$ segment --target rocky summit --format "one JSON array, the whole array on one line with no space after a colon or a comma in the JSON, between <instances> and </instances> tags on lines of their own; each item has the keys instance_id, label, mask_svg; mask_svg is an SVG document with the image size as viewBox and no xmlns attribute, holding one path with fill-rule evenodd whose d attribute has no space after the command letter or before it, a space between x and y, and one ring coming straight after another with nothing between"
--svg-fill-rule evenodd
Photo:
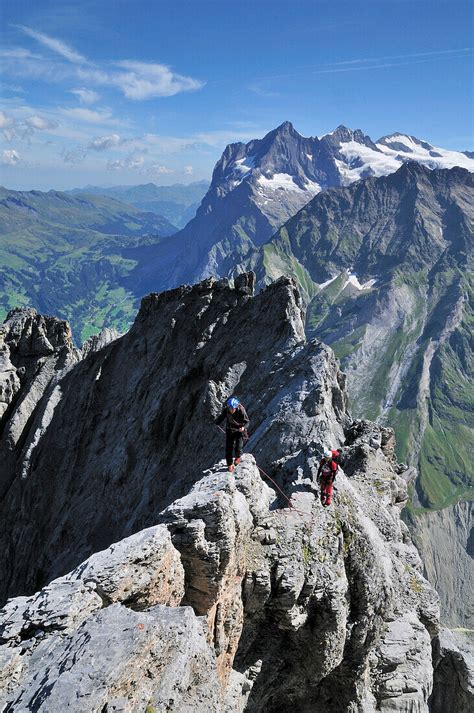
<instances>
[{"instance_id":1,"label":"rocky summit","mask_svg":"<svg viewBox=\"0 0 474 713\"><path fill-rule=\"evenodd\" d=\"M347 409L345 379L330 348L305 338L302 303L295 281L284 277L254 297L255 275L247 272L232 282L212 280L145 297L132 329L122 337L109 333L80 352L72 347L67 323L25 309L10 313L1 333L2 458L1 545L6 554L1 570L3 608L0 612L0 700L3 711L144 711L215 712L266 711L416 711L469 710L472 705L468 652L459 642L439 633L438 597L423 576L420 558L400 517L413 471L395 461L393 431L363 420L353 421ZM235 392L251 416L250 439L234 474L229 474L222 459L223 437L213 423L225 399ZM329 444L344 453L332 505L324 509L318 498L316 475L321 450Z\"/></svg>"}]
</instances>

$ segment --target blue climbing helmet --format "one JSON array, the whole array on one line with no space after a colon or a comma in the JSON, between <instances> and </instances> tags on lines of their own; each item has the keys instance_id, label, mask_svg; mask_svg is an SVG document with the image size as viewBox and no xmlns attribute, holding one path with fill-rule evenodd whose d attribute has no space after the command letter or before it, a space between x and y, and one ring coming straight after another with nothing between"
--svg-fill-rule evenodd
<instances>
[{"instance_id":1,"label":"blue climbing helmet","mask_svg":"<svg viewBox=\"0 0 474 713\"><path fill-rule=\"evenodd\" d=\"M229 408L236 408L238 407L240 402L239 401L237 398L233 397L232 397L227 400L227 404Z\"/></svg>"}]
</instances>

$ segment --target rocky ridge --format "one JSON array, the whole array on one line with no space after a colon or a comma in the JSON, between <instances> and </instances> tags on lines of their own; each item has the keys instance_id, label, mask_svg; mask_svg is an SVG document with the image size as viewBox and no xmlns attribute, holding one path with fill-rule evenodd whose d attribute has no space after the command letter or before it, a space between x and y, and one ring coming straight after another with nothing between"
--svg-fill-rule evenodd
<instances>
[{"instance_id":1,"label":"rocky ridge","mask_svg":"<svg viewBox=\"0 0 474 713\"><path fill-rule=\"evenodd\" d=\"M406 497L406 485L380 444L386 434L364 426L349 448L352 477L340 475L335 507L325 512L309 488L295 492L293 501L298 510L275 508L275 492L263 482L252 456L246 454L234 478L228 475L222 462L203 475L188 494L172 503L156 518L162 523L131 536L92 557L33 596L12 599L0 613L1 700L5 711L39 710L132 710L220 711L325 710L426 710L432 687L431 638L437 631L437 599L421 572L421 563L398 513ZM373 495L373 476L377 476L379 494Z\"/></svg>"},{"instance_id":2,"label":"rocky ridge","mask_svg":"<svg viewBox=\"0 0 474 713\"><path fill-rule=\"evenodd\" d=\"M227 395L235 389L252 410L252 438L248 447L271 468L282 458L290 470L297 451L312 440L342 442L347 415L344 378L330 349L315 340L306 344L301 300L294 281L285 278L253 298L253 279L243 274L232 288L227 281L209 281L144 298L134 325L128 333L80 359L73 347L66 347L64 361L75 360L75 365L44 381L42 394L25 413L21 405L29 393L28 383L17 394L2 422L7 466L2 472L4 487L0 536L5 553L1 596L34 591L44 583L64 573L97 550L155 523L156 512L187 492L203 470L216 462L216 450L222 448L222 436L212 422ZM16 440L7 437L16 422L19 434ZM13 324L6 322L7 340ZM22 312L27 330L29 317Z\"/></svg>"},{"instance_id":3,"label":"rocky ridge","mask_svg":"<svg viewBox=\"0 0 474 713\"><path fill-rule=\"evenodd\" d=\"M74 363L54 373L28 415L17 416L22 426L21 441L9 441L9 488L1 504L1 537L7 556L2 578L6 595L18 594L0 612L0 697L5 711L119 710L234 711L427 711L433 684L431 641L438 634L438 597L422 575L422 565L399 513L407 499L408 472L395 461L393 431L364 421L353 422L347 411L344 378L330 349L316 340L305 342L301 300L294 281L284 278L253 298L254 275L244 273L233 286L226 281L211 281L144 298L132 331L94 351L78 354L64 337L56 343ZM243 399L253 416L249 451L233 478L216 458L222 437L209 435L210 421L227 395L235 392ZM344 447L346 459L332 507L323 509L312 486L321 448L328 443ZM5 343L18 345L38 322L45 335L67 326L22 310L11 316L3 332ZM12 397L2 423L5 432L29 390L25 381ZM292 509L258 470L256 462L291 496ZM455 689L448 695L470 706L469 692ZM49 410L50 418L38 435L38 427ZM9 363L20 362L14 347Z\"/></svg>"}]
</instances>

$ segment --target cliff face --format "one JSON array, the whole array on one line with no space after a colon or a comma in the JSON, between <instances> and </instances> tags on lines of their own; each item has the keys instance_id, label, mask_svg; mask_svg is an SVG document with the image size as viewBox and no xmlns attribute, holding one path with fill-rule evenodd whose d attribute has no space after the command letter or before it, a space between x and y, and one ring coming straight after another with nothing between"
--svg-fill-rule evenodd
<instances>
[{"instance_id":1,"label":"cliff face","mask_svg":"<svg viewBox=\"0 0 474 713\"><path fill-rule=\"evenodd\" d=\"M252 414L252 437L248 447L269 469L280 459L290 460L308 442L342 442L346 417L343 380L332 352L317 341L305 343L300 298L293 281L284 279L254 298L245 276L232 289L227 282L210 281L145 298L132 330L54 377L51 371L42 383L43 391L20 420L17 415L32 391L27 383L18 393L3 421L4 434L9 434L18 420L18 438L4 438L7 467L3 469L4 489L0 535L2 550L8 554L2 566L2 596L31 592L66 571L97 550L155 523L158 511L187 492L205 468L212 466L223 452L223 436L212 423L228 394L236 392ZM66 348L66 361L80 357ZM6 341L11 340L8 321Z\"/></svg>"},{"instance_id":2,"label":"cliff face","mask_svg":"<svg viewBox=\"0 0 474 713\"><path fill-rule=\"evenodd\" d=\"M1 505L1 544L6 554L3 597L15 595L0 612L0 699L5 711L162 711L373 711L427 711L433 686L431 641L438 631L438 596L423 577L421 562L399 513L407 499L406 473L395 461L393 432L365 421L353 422L346 410L344 378L330 349L316 341L305 342L300 297L293 281L284 278L253 298L253 273L240 276L233 287L226 281L208 282L145 298L131 332L101 347L102 341L77 354L66 343L67 365L52 373L24 423L19 441L8 441L7 489ZM249 409L252 422L248 452L232 476L221 459L224 438L211 422L226 396L236 392ZM313 484L322 446L343 446L346 458L331 508L322 508ZM3 421L4 435L29 392L26 380L11 398ZM9 346L8 384L16 372L17 351ZM40 316L18 314L14 321L20 331ZM291 499L291 508L265 474L270 475ZM5 343L11 345L11 322L4 327ZM454 689L439 700L465 695Z\"/></svg>"},{"instance_id":3,"label":"cliff face","mask_svg":"<svg viewBox=\"0 0 474 713\"><path fill-rule=\"evenodd\" d=\"M339 475L335 505L326 511L296 471L292 485L294 509L279 509L274 491L264 483L252 456L246 454L234 477L227 473L223 462L203 473L189 492L155 515L158 523L93 556L34 596L13 598L0 613L0 701L10 710L63 711L144 710L203 711L425 711L432 686L431 637L437 630L437 599L422 575L420 560L398 515L406 496L406 487L381 445L385 435L373 427L352 434L348 465L352 476Z\"/></svg>"},{"instance_id":4,"label":"cliff face","mask_svg":"<svg viewBox=\"0 0 474 713\"><path fill-rule=\"evenodd\" d=\"M462 501L441 511L425 512L415 516L411 513L407 519L414 540L423 560L425 571L429 580L439 592L443 622L447 626L455 628L460 624L467 629L474 629L474 603L472 595L474 588L474 568L473 564L474 552L474 510L472 501Z\"/></svg>"}]
</instances>

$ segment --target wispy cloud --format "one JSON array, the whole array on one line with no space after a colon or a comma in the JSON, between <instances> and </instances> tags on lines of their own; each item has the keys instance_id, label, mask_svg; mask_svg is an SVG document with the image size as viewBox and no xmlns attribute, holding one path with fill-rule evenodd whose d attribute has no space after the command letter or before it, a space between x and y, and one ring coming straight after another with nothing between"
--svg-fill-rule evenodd
<instances>
[{"instance_id":1,"label":"wispy cloud","mask_svg":"<svg viewBox=\"0 0 474 713\"><path fill-rule=\"evenodd\" d=\"M134 61L118 61L117 66L127 71L111 74L110 79L112 83L119 87L127 98L134 99L147 99L155 97L163 97L172 96L181 92L200 89L205 85L202 81L175 73L167 65Z\"/></svg>"},{"instance_id":2,"label":"wispy cloud","mask_svg":"<svg viewBox=\"0 0 474 713\"><path fill-rule=\"evenodd\" d=\"M273 98L282 97L281 93L271 90L266 89L262 87L257 84L253 84L248 87L250 91L259 96L266 98Z\"/></svg>"},{"instance_id":3,"label":"wispy cloud","mask_svg":"<svg viewBox=\"0 0 474 713\"><path fill-rule=\"evenodd\" d=\"M60 39L42 33L23 25L16 26L23 32L44 46L55 52L70 62L80 64L85 64L89 61L85 57Z\"/></svg>"},{"instance_id":4,"label":"wispy cloud","mask_svg":"<svg viewBox=\"0 0 474 713\"><path fill-rule=\"evenodd\" d=\"M72 149L70 150L64 149L61 153L64 162L68 164L75 165L82 163L86 157L86 152L81 149Z\"/></svg>"},{"instance_id":5,"label":"wispy cloud","mask_svg":"<svg viewBox=\"0 0 474 713\"><path fill-rule=\"evenodd\" d=\"M368 57L323 64L300 67L297 72L276 74L256 77L256 81L286 79L303 76L305 74L311 75L344 73L358 71L366 71L407 66L430 62L464 58L474 55L474 48L459 48L457 49L446 49L434 51L417 53L409 53L401 55L391 55L372 58Z\"/></svg>"},{"instance_id":6,"label":"wispy cloud","mask_svg":"<svg viewBox=\"0 0 474 713\"><path fill-rule=\"evenodd\" d=\"M35 131L50 131L58 127L58 123L55 121L36 114L31 115L21 119L19 119L0 110L0 128L6 141L10 142L16 139L28 139L33 135Z\"/></svg>"},{"instance_id":7,"label":"wispy cloud","mask_svg":"<svg viewBox=\"0 0 474 713\"><path fill-rule=\"evenodd\" d=\"M58 124L57 122L43 117L38 115L34 115L25 119L26 125L33 129L40 130L49 130L57 128Z\"/></svg>"},{"instance_id":8,"label":"wispy cloud","mask_svg":"<svg viewBox=\"0 0 474 713\"><path fill-rule=\"evenodd\" d=\"M9 76L37 79L53 83L61 83L65 81L72 81L110 88L115 87L127 98L133 100L145 100L160 97L170 97L179 93L199 90L205 85L205 81L175 72L170 66L162 63L137 61L132 59L126 59L97 65L60 39L32 29L23 25L16 25L22 32L67 61L66 63L59 60L32 54L29 50L18 48L2 50L0 54L5 64L5 73ZM93 89L78 88L69 90L80 99L81 103L90 104L98 100L98 96Z\"/></svg>"},{"instance_id":9,"label":"wispy cloud","mask_svg":"<svg viewBox=\"0 0 474 713\"><path fill-rule=\"evenodd\" d=\"M122 142L122 138L117 134L112 134L95 138L89 143L87 148L97 151L103 151L119 146Z\"/></svg>"},{"instance_id":10,"label":"wispy cloud","mask_svg":"<svg viewBox=\"0 0 474 713\"><path fill-rule=\"evenodd\" d=\"M95 103L99 100L100 96L98 93L92 90L84 88L71 89L69 93L76 95L81 103L89 105Z\"/></svg>"},{"instance_id":11,"label":"wispy cloud","mask_svg":"<svg viewBox=\"0 0 474 713\"><path fill-rule=\"evenodd\" d=\"M62 107L58 110L61 114L69 118L94 124L118 123L112 117L112 112L108 109L102 109L94 110L83 107L70 108L68 107Z\"/></svg>"},{"instance_id":12,"label":"wispy cloud","mask_svg":"<svg viewBox=\"0 0 474 713\"><path fill-rule=\"evenodd\" d=\"M400 60L404 60L420 58L433 58L433 59L446 57L447 58L451 55L456 57L465 55L474 52L473 48L460 48L456 49L435 50L427 52L409 53L398 55L391 55L373 58L371 57L360 58L331 63L332 66L337 66L359 64L373 63Z\"/></svg>"},{"instance_id":13,"label":"wispy cloud","mask_svg":"<svg viewBox=\"0 0 474 713\"><path fill-rule=\"evenodd\" d=\"M143 154L133 153L128 156L124 159L112 160L107 162L107 169L110 171L118 171L126 169L133 169L131 170L143 169L145 165L145 157Z\"/></svg>"},{"instance_id":14,"label":"wispy cloud","mask_svg":"<svg viewBox=\"0 0 474 713\"><path fill-rule=\"evenodd\" d=\"M154 164L150 166L150 173L155 173L158 175L165 175L169 174L174 173L174 170L164 165Z\"/></svg>"}]
</instances>

